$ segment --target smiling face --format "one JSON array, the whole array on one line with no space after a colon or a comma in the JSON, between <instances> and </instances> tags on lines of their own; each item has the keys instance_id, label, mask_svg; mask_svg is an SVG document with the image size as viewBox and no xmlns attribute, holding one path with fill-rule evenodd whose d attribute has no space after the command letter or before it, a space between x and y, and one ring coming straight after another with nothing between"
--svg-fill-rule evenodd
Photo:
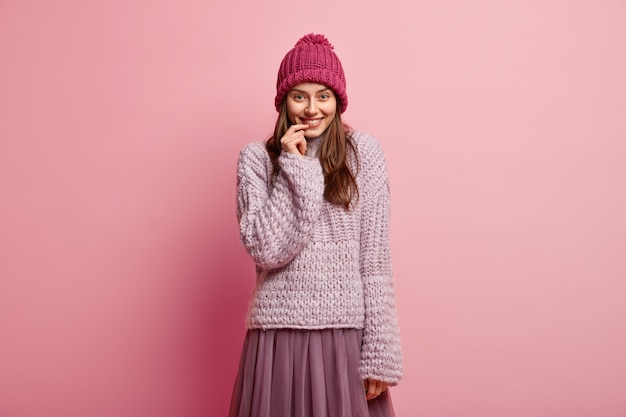
<instances>
[{"instance_id":1,"label":"smiling face","mask_svg":"<svg viewBox=\"0 0 626 417\"><path fill-rule=\"evenodd\" d=\"M305 138L309 139L317 137L324 133L334 118L337 110L337 100L332 90L324 85L317 83L308 82L295 85L286 95L287 115L291 124L306 124L310 127L304 130L304 134Z\"/></svg>"}]
</instances>

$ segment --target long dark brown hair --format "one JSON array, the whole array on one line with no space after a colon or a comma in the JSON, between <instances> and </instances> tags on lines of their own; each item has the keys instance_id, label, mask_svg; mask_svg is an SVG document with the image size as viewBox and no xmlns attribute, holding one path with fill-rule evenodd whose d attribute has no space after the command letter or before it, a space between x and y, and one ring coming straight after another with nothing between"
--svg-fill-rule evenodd
<instances>
[{"instance_id":1,"label":"long dark brown hair","mask_svg":"<svg viewBox=\"0 0 626 417\"><path fill-rule=\"evenodd\" d=\"M331 203L343 206L347 211L358 202L359 194L356 178L356 173L351 170L348 161L349 152L353 154L355 163L354 169L358 170L359 162L355 144L351 134L351 128L342 122L339 111L337 111L333 119L324 133L324 137L320 146L319 157L323 170L325 187L324 192L324 198ZM272 173L272 184L280 170L278 160L282 147L280 140L292 123L288 120L286 100L283 100L275 126L274 133L266 142L266 148L271 160L273 168ZM337 102L337 109L341 108Z\"/></svg>"}]
</instances>

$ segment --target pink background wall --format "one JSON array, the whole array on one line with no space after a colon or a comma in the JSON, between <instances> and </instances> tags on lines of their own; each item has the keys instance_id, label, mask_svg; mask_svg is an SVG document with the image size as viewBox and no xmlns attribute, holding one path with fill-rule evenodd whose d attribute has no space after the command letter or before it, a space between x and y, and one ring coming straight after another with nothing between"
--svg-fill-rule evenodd
<instances>
[{"instance_id":1,"label":"pink background wall","mask_svg":"<svg viewBox=\"0 0 626 417\"><path fill-rule=\"evenodd\" d=\"M243 337L245 307L253 282L253 265L239 245L234 202L235 163L239 149L247 142L264 139L272 128L275 73L282 55L306 32L324 32L335 45L348 75L350 102L346 121L379 137L387 153L393 194L392 246L407 376L393 392L398 416L449 417L626 416L626 406L626 104L626 3L622 1L407 1L403 2L323 1L313 3L213 1L4 1L0 1L0 417L225 416Z\"/></svg>"}]
</instances>

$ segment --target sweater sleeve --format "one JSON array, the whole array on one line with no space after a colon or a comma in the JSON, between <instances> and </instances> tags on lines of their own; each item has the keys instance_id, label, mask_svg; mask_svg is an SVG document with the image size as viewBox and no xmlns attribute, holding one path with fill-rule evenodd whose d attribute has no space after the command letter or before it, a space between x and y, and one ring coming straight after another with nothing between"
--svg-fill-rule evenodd
<instances>
[{"instance_id":1,"label":"sweater sleeve","mask_svg":"<svg viewBox=\"0 0 626 417\"><path fill-rule=\"evenodd\" d=\"M323 202L324 179L319 159L307 157L303 158L284 152L279 156L280 170L272 186L270 184L269 157L262 144L252 144L243 148L239 155L237 183L237 211L240 229L240 238L245 248L257 265L265 269L271 269L283 266L292 260L302 249L311 235Z\"/></svg>"},{"instance_id":2,"label":"sweater sleeve","mask_svg":"<svg viewBox=\"0 0 626 417\"><path fill-rule=\"evenodd\" d=\"M365 308L365 322L360 371L363 379L372 378L396 385L401 378L403 369L399 330L392 277L389 236L390 203L388 178L382 149L377 141L374 140L360 152L362 173L361 185L363 202L361 224L361 252L360 259L362 280L364 284Z\"/></svg>"}]
</instances>

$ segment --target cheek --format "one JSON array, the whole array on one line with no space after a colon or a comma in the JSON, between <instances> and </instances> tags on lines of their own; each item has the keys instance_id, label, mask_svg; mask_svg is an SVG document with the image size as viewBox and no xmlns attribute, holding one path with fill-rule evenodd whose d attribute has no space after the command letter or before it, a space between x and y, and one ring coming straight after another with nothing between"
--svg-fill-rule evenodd
<instances>
[{"instance_id":1,"label":"cheek","mask_svg":"<svg viewBox=\"0 0 626 417\"><path fill-rule=\"evenodd\" d=\"M327 109L329 110L325 112L326 117L329 119L335 118L334 117L336 113L336 110L331 108L332 109Z\"/></svg>"},{"instance_id":2,"label":"cheek","mask_svg":"<svg viewBox=\"0 0 626 417\"><path fill-rule=\"evenodd\" d=\"M336 112L337 108L336 100L335 102L329 103L328 102L328 106L325 109L326 114L333 117Z\"/></svg>"},{"instance_id":3,"label":"cheek","mask_svg":"<svg viewBox=\"0 0 626 417\"><path fill-rule=\"evenodd\" d=\"M287 99L287 110L290 111L297 111L303 106L302 103L299 103L291 99Z\"/></svg>"},{"instance_id":4,"label":"cheek","mask_svg":"<svg viewBox=\"0 0 626 417\"><path fill-rule=\"evenodd\" d=\"M301 106L297 105L296 105L292 103L291 105L287 104L287 114L289 118L293 120L293 118L301 114L302 112Z\"/></svg>"}]
</instances>

